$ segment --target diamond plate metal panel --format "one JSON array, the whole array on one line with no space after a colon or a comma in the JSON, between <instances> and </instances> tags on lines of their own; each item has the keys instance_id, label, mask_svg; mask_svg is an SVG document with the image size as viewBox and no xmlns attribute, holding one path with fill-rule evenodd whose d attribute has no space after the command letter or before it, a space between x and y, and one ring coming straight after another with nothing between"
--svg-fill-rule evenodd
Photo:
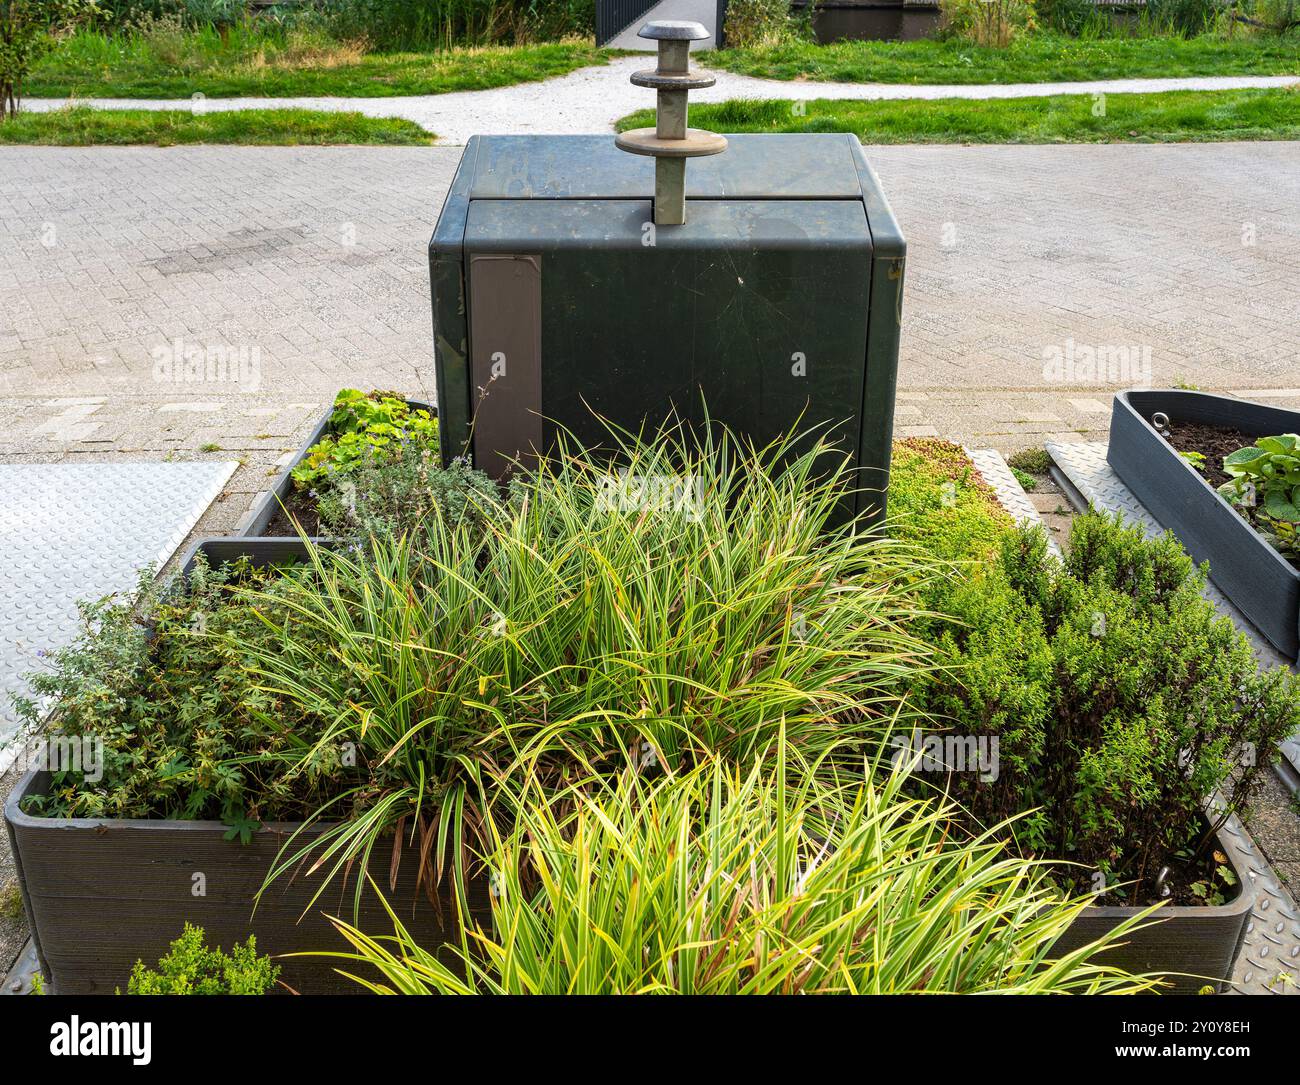
<instances>
[{"instance_id":1,"label":"diamond plate metal panel","mask_svg":"<svg viewBox=\"0 0 1300 1085\"><path fill-rule=\"evenodd\" d=\"M993 449L964 449L986 482L994 491L1000 502L1019 524L1041 524L1041 518L1029 497L999 452ZM1059 546L1048 533L1048 547L1052 552L1060 554Z\"/></svg>"},{"instance_id":2,"label":"diamond plate metal panel","mask_svg":"<svg viewBox=\"0 0 1300 1085\"><path fill-rule=\"evenodd\" d=\"M1258 897L1232 977L1232 990L1247 994L1278 993L1300 994L1300 910L1236 816L1227 821L1223 835L1236 851L1257 886ZM1100 442L1047 443L1047 451L1082 497L1096 508L1120 513L1126 521L1142 526L1151 535L1162 535L1165 529L1151 516L1106 462L1107 444ZM1212 584L1207 584L1204 594L1248 636L1262 664L1289 666L1289 662L1267 643ZM1281 745L1282 754L1292 766L1300 770L1300 732Z\"/></svg>"},{"instance_id":3,"label":"diamond plate metal panel","mask_svg":"<svg viewBox=\"0 0 1300 1085\"><path fill-rule=\"evenodd\" d=\"M4 745L17 727L11 697L29 690L22 676L41 667L43 654L71 644L79 628L78 602L134 589L140 570L152 563L160 567L170 558L237 468L235 462L183 463L0 464L0 491L5 496L0 511L0 772L18 755L15 744Z\"/></svg>"}]
</instances>

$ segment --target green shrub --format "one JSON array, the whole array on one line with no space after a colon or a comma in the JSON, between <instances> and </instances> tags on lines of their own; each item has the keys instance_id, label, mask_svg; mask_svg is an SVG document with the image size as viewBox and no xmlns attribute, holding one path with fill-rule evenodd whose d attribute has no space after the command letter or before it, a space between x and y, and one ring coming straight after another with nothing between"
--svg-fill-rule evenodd
<instances>
[{"instance_id":1,"label":"green shrub","mask_svg":"<svg viewBox=\"0 0 1300 1085\"><path fill-rule=\"evenodd\" d=\"M46 669L29 676L35 696L15 699L21 723L32 732L41 726L46 703L58 706L47 730L50 735L98 743L98 765L53 772L48 794L27 799L28 812L50 817L219 819L246 832L251 822L299 817L341 788L348 778L338 751L320 747L309 760L300 757L322 725L290 697L266 692L252 677L248 662L263 651L273 651L295 623L284 603L291 582L306 591L310 571L256 573L243 561L210 570L201 559L186 587L159 588L146 572L137 599L108 598L82 606L83 632L71 646L52 655ZM330 646L317 643L307 670L330 667ZM233 585L259 590L256 608L231 598ZM309 634L299 630L295 640L305 645Z\"/></svg>"},{"instance_id":2,"label":"green shrub","mask_svg":"<svg viewBox=\"0 0 1300 1085\"><path fill-rule=\"evenodd\" d=\"M724 33L726 43L729 48L749 48L782 44L792 38L794 29L788 0L728 0Z\"/></svg>"},{"instance_id":3,"label":"green shrub","mask_svg":"<svg viewBox=\"0 0 1300 1085\"><path fill-rule=\"evenodd\" d=\"M263 995L274 985L281 971L267 955L257 955L255 937L250 935L246 944L235 944L230 955L223 953L220 948L210 949L204 945L204 929L187 923L180 937L172 942L168 952L159 960L157 970L147 968L142 961L137 961L128 983L127 995Z\"/></svg>"},{"instance_id":4,"label":"green shrub","mask_svg":"<svg viewBox=\"0 0 1300 1085\"><path fill-rule=\"evenodd\" d=\"M707 764L684 775L651 782L633 773L576 792L561 815L551 803L530 804L510 830L494 836L485 859L494 876L492 930L474 928L454 970L414 943L393 912L394 935L371 938L336 920L353 951L334 955L346 972L362 961L377 968L382 978L364 985L379 993L516 994L783 994L1132 992L1150 987L1148 982L1090 962L1098 944L1057 958L1053 946L1086 902L1067 902L1046 885L1042 867L1006 855L995 834L970 839L954 834L947 807L905 799L897 775L880 786L822 786L807 777L788 785L785 776ZM1125 928L1106 941L1123 941Z\"/></svg>"},{"instance_id":5,"label":"green shrub","mask_svg":"<svg viewBox=\"0 0 1300 1085\"><path fill-rule=\"evenodd\" d=\"M55 47L60 35L93 18L97 11L94 0L0 0L0 121L17 114L23 94L23 84L36 62Z\"/></svg>"},{"instance_id":6,"label":"green shrub","mask_svg":"<svg viewBox=\"0 0 1300 1085\"><path fill-rule=\"evenodd\" d=\"M1079 862L1084 870L1060 869L1059 876L1079 889L1092 889L1092 871L1104 874L1107 882L1136 881L1135 893L1145 900L1160 869L1180 852L1200 853L1206 843L1203 804L1217 790L1226 800L1225 812L1240 810L1259 772L1275 754L1275 744L1300 726L1300 683L1283 671L1260 673L1247 639L1200 594L1205 579L1172 536L1153 540L1109 517L1091 513L1074 521L1070 551L1063 561L1048 556L1042 530L1022 529L1005 536L997 563L954 587L939 606L957 621L932 623L930 634L954 669L942 680L921 680L918 701L960 735L998 736L1003 770L994 782L958 772L949 779L954 793L982 824L1037 808L1016 830L1022 845L1046 858Z\"/></svg>"},{"instance_id":7,"label":"green shrub","mask_svg":"<svg viewBox=\"0 0 1300 1085\"><path fill-rule=\"evenodd\" d=\"M407 447L391 458L378 458L368 453L340 484L325 489L318 501L318 511L323 529L332 536L340 538L396 537L426 529L435 517L451 530L466 522L481 536L491 522L505 515L502 490L485 473L472 469L464 460L455 460L445 469L440 466L435 452ZM516 479L508 485L504 502L518 504L524 488Z\"/></svg>"},{"instance_id":8,"label":"green shrub","mask_svg":"<svg viewBox=\"0 0 1300 1085\"><path fill-rule=\"evenodd\" d=\"M425 409L412 410L404 398L395 394L383 392L362 393L353 389L343 389L336 397L327 435L309 449L303 460L290 474L300 488L338 483L366 461L382 463L408 452L437 454L438 449L438 421Z\"/></svg>"}]
</instances>

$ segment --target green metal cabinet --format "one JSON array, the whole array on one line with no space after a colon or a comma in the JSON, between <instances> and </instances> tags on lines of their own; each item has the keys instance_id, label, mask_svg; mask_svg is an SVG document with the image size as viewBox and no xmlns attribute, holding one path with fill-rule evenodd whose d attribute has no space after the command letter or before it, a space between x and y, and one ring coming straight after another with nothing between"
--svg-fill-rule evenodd
<instances>
[{"instance_id":1,"label":"green metal cabinet","mask_svg":"<svg viewBox=\"0 0 1300 1085\"><path fill-rule=\"evenodd\" d=\"M608 136L476 137L468 144L429 245L439 406L445 456L470 455L477 465L498 476L513 458L551 448L559 427L589 446L608 438L597 414L633 431L674 416L698 424L707 415L765 444L795 427L820 426L852 455L861 473L854 511L873 519L881 516L890 456L905 243L857 140L847 135L731 135L726 153L694 161L687 175L688 213L684 226L653 226L653 163L618 151Z\"/></svg>"}]
</instances>

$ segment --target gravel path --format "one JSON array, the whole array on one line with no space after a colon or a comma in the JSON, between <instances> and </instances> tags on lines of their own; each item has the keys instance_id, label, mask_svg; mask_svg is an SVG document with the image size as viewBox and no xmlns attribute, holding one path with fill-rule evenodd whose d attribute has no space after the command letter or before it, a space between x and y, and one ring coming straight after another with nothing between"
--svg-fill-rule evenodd
<instances>
[{"instance_id":1,"label":"gravel path","mask_svg":"<svg viewBox=\"0 0 1300 1085\"><path fill-rule=\"evenodd\" d=\"M172 109L194 107L212 111L253 108L302 108L318 110L354 110L370 116L407 118L438 134L442 142L459 145L476 133L598 133L610 131L615 121L632 111L655 104L652 94L627 82L632 72L653 65L650 57L620 57L606 65L583 68L555 79L488 90L408 97L358 98L98 99L86 99L83 103L101 108ZM829 99L865 100L962 98L975 99L1035 97L1066 93L1081 94L1277 87L1300 83L1299 76L1215 77L992 85L911 85L767 80L717 70L715 87L692 93L692 102L716 102L734 98ZM26 99L23 106L36 112L66 106L63 99Z\"/></svg>"}]
</instances>

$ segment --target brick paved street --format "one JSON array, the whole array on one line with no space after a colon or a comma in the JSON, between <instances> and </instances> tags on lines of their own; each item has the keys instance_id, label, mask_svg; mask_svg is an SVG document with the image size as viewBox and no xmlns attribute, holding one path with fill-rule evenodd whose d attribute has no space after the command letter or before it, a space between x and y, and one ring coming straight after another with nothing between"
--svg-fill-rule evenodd
<instances>
[{"instance_id":1,"label":"brick paved street","mask_svg":"<svg viewBox=\"0 0 1300 1085\"><path fill-rule=\"evenodd\" d=\"M200 530L229 530L318 409L342 385L393 387L424 398L434 395L425 245L460 150L453 148L0 148L0 459L217 456L247 461ZM943 435L1007 450L1059 435L1101 438L1107 425L1110 393L1123 383L1188 383L1223 390L1263 389L1279 402L1300 402L1300 292L1294 271L1300 264L1300 143L1151 146L889 147L869 151L910 242L898 413L899 433ZM187 350L220 359L237 383L185 381ZM1064 380L1043 377L1050 362Z\"/></svg>"}]
</instances>

